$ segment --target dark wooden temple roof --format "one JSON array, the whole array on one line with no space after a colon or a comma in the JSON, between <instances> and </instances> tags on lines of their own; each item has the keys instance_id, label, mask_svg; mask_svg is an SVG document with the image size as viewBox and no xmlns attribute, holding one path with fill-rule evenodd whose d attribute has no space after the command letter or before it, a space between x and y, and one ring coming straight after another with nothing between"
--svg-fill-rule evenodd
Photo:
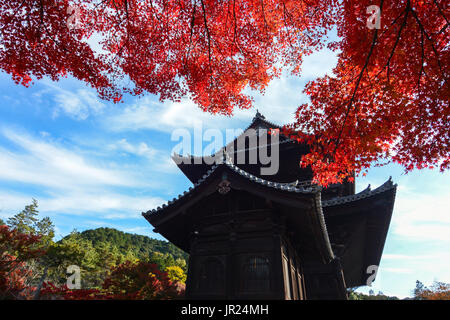
<instances>
[{"instance_id":1,"label":"dark wooden temple roof","mask_svg":"<svg viewBox=\"0 0 450 320\"><path fill-rule=\"evenodd\" d=\"M237 141L244 136L249 129L265 129L267 130L276 129L280 130L282 127L266 120L264 116L257 112L251 123L244 131L244 132L214 154L210 156L181 155L177 154L172 155L172 158L179 168L194 185L211 169L216 159L225 153L236 159L238 153L249 151L246 145L244 149L237 147ZM307 181L312 179L313 174L311 168L302 168L299 164L302 156L308 153L310 148L305 144L301 144L284 135L280 132L278 136L279 158L279 167L278 171L275 175L271 175L268 179L273 182L284 183L289 183L293 181ZM330 185L327 189L322 191L322 198L330 198L338 195L340 196L354 194L355 190L355 185L351 182L347 182L337 185ZM248 173L263 179L267 179L267 176L261 175L260 168L265 166L260 163L252 164L247 162L241 163L234 161L236 166ZM273 145L270 136L268 146Z\"/></svg>"},{"instance_id":2,"label":"dark wooden temple roof","mask_svg":"<svg viewBox=\"0 0 450 320\"><path fill-rule=\"evenodd\" d=\"M372 265L379 266L393 210L397 185L390 179L375 190L371 190L370 186L359 193L350 196L338 197L328 200L322 202L322 206L331 244L333 248L333 252L340 258L344 273L346 283L348 287L353 287L366 285L367 278L372 274L367 272L367 268Z\"/></svg>"},{"instance_id":3,"label":"dark wooden temple roof","mask_svg":"<svg viewBox=\"0 0 450 320\"><path fill-rule=\"evenodd\" d=\"M325 191L311 183L306 171L298 171L298 161L290 155L304 152L303 147L288 139L279 139L283 146L280 150L280 161L285 171L268 179L257 174L252 166L233 164L224 147L220 151L222 161L211 165L205 164L179 164L180 169L194 183L193 187L159 207L143 213L144 217L155 227L155 231L188 253L190 238L196 227L192 222L196 210L189 210L198 203L217 192L221 182L226 181L230 183L229 187L237 192L242 192L259 197L277 208L277 212L287 217L287 223L300 247L307 251L303 252L305 259L319 259L326 263L337 257L341 262L347 287L366 285L366 279L372 274L367 274L367 267L371 265L379 265L389 226L395 200L396 186L391 179L372 191L369 187L361 192L354 194L354 183L334 187ZM272 128L280 128L264 119L258 112L249 127L254 128L261 126ZM196 157L190 156L184 159Z\"/></svg>"},{"instance_id":4,"label":"dark wooden temple roof","mask_svg":"<svg viewBox=\"0 0 450 320\"><path fill-rule=\"evenodd\" d=\"M295 228L304 231L300 233L304 241L314 242L310 245L312 249L308 254L326 262L331 261L334 257L328 237L324 218L321 207L320 188L308 182L278 183L262 179L246 172L226 160L219 164L215 165L190 189L162 206L144 213L143 216L155 227L155 231L160 233L167 239L189 253L189 235L192 231L185 213L187 209L217 190L218 184L226 177L227 181L231 182L230 187L237 190L242 190L278 204Z\"/></svg>"},{"instance_id":5,"label":"dark wooden temple roof","mask_svg":"<svg viewBox=\"0 0 450 320\"><path fill-rule=\"evenodd\" d=\"M209 177L221 166L226 166L238 174L252 182L266 186L266 187L294 193L308 193L319 192L320 187L312 184L310 180L306 181L295 181L287 183L282 183L270 181L256 176L241 169L237 166L231 163L227 158L221 163L213 165L207 171L195 184L186 191L161 206L144 213L144 216L148 216L152 214L157 214L176 202L180 201L194 191L194 189L201 185Z\"/></svg>"}]
</instances>

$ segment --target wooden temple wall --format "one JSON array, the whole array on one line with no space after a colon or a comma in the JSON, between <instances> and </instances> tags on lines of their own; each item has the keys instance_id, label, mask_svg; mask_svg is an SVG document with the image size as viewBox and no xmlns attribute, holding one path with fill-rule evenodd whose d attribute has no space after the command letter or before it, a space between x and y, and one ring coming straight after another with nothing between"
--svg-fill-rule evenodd
<instances>
[{"instance_id":1,"label":"wooden temple wall","mask_svg":"<svg viewBox=\"0 0 450 320\"><path fill-rule=\"evenodd\" d=\"M301 271L299 259L289 242L283 235L282 229L278 223L273 219L274 215L270 210L252 210L239 212L234 215L215 216L210 219L204 219L199 227L198 235L192 237L186 294L187 299L301 299L305 298L304 287L304 281Z\"/></svg>"}]
</instances>

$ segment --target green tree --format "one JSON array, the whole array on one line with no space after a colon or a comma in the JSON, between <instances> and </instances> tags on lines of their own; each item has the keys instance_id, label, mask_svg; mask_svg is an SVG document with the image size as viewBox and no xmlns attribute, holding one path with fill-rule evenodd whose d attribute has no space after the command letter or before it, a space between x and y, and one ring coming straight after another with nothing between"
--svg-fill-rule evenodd
<instances>
[{"instance_id":1,"label":"green tree","mask_svg":"<svg viewBox=\"0 0 450 320\"><path fill-rule=\"evenodd\" d=\"M5 223L1 218L0 221L0 225L5 225Z\"/></svg>"},{"instance_id":2,"label":"green tree","mask_svg":"<svg viewBox=\"0 0 450 320\"><path fill-rule=\"evenodd\" d=\"M187 265L186 260L181 258L177 258L175 261L175 266L177 266L181 268L186 274L187 272Z\"/></svg>"},{"instance_id":3,"label":"green tree","mask_svg":"<svg viewBox=\"0 0 450 320\"><path fill-rule=\"evenodd\" d=\"M362 300L360 296L357 293L353 292L349 292L348 297L349 300Z\"/></svg>"},{"instance_id":4,"label":"green tree","mask_svg":"<svg viewBox=\"0 0 450 320\"><path fill-rule=\"evenodd\" d=\"M44 217L44 218L36 222L35 226L36 228L36 232L37 234L42 236L41 241L45 248L46 247L52 243L55 234L54 229L55 226L49 217Z\"/></svg>"},{"instance_id":5,"label":"green tree","mask_svg":"<svg viewBox=\"0 0 450 320\"><path fill-rule=\"evenodd\" d=\"M131 251L139 260L147 260L152 256L153 252L160 252L164 254L167 253L173 256L174 259L182 259L187 260L188 256L185 252L168 242L154 239L141 235L127 233L111 228L99 228L91 230L86 230L80 233L83 238L91 241L94 247L97 247L97 244L103 242L107 242L116 246L120 252L126 255Z\"/></svg>"},{"instance_id":6,"label":"green tree","mask_svg":"<svg viewBox=\"0 0 450 320\"><path fill-rule=\"evenodd\" d=\"M39 213L38 208L38 203L36 199L32 199L32 203L28 205L19 213L11 217L7 221L7 225L13 230L24 235L35 236L39 237L37 244L43 251L47 250L49 246L53 243L54 233L54 226L49 217L45 217L39 221L38 216ZM28 260L25 265L33 276L29 282L30 285L37 286L37 294L38 294L41 286L47 275L48 265L47 257L43 255L38 258Z\"/></svg>"},{"instance_id":7,"label":"green tree","mask_svg":"<svg viewBox=\"0 0 450 320\"><path fill-rule=\"evenodd\" d=\"M423 283L417 280L416 283L416 287L414 290L414 299L419 300L450 300L450 284L442 282L434 281L430 287L425 286Z\"/></svg>"},{"instance_id":8,"label":"green tree","mask_svg":"<svg viewBox=\"0 0 450 320\"><path fill-rule=\"evenodd\" d=\"M73 231L71 234L60 241L49 246L45 259L44 264L49 267L49 279L55 283L62 284L66 281L66 270L68 266L73 265L79 266L81 270L81 279L83 287L91 287L95 278L95 274L98 258L97 252L90 241L82 238L77 231Z\"/></svg>"},{"instance_id":9,"label":"green tree","mask_svg":"<svg viewBox=\"0 0 450 320\"><path fill-rule=\"evenodd\" d=\"M38 209L37 211L38 204L36 199L32 199L32 204L25 206L25 209L19 213L8 219L8 224L12 229L16 229L18 232L28 234L36 234L35 226L38 221Z\"/></svg>"},{"instance_id":10,"label":"green tree","mask_svg":"<svg viewBox=\"0 0 450 320\"><path fill-rule=\"evenodd\" d=\"M418 280L416 280L416 286L413 292L414 298L417 300L422 300L421 295L422 293L426 288L422 282Z\"/></svg>"},{"instance_id":11,"label":"green tree","mask_svg":"<svg viewBox=\"0 0 450 320\"><path fill-rule=\"evenodd\" d=\"M87 275L86 282L90 283L92 287L100 288L105 278L110 274L110 270L119 265L128 261L134 263L139 261L133 251L130 250L124 253L115 245L111 243L107 242L98 242L94 248L96 252L96 259L94 264L94 268Z\"/></svg>"},{"instance_id":12,"label":"green tree","mask_svg":"<svg viewBox=\"0 0 450 320\"><path fill-rule=\"evenodd\" d=\"M170 280L185 283L187 278L187 276L183 270L183 269L178 266L169 266L165 268L165 270Z\"/></svg>"},{"instance_id":13,"label":"green tree","mask_svg":"<svg viewBox=\"0 0 450 320\"><path fill-rule=\"evenodd\" d=\"M395 296L388 296L383 293L383 292L379 291L378 294L374 294L374 290L370 290L368 294L361 293L354 291L358 289L358 287L353 287L355 288L349 288L348 291L348 299L351 300L399 300L399 298Z\"/></svg>"},{"instance_id":14,"label":"green tree","mask_svg":"<svg viewBox=\"0 0 450 320\"><path fill-rule=\"evenodd\" d=\"M172 255L168 253L154 252L153 252L150 258L150 262L154 263L158 265L159 265L162 270L165 270L167 267L176 265L175 260Z\"/></svg>"},{"instance_id":15,"label":"green tree","mask_svg":"<svg viewBox=\"0 0 450 320\"><path fill-rule=\"evenodd\" d=\"M32 199L32 203L28 205L19 213L8 219L7 223L11 228L16 230L21 233L33 235L41 235L41 243L45 248L52 243L54 235L54 226L52 222L49 217L45 217L40 220L38 218L39 211L38 210L38 203L36 199Z\"/></svg>"}]
</instances>

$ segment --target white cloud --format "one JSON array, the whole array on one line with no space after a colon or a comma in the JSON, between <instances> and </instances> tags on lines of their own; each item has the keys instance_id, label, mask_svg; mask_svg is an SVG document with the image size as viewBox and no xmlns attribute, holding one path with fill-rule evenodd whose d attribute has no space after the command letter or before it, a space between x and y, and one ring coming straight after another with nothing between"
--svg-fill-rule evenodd
<instances>
[{"instance_id":1,"label":"white cloud","mask_svg":"<svg viewBox=\"0 0 450 320\"><path fill-rule=\"evenodd\" d=\"M32 197L38 199L40 212L51 217L63 214L86 216L95 216L102 219L123 219L136 218L141 219L140 215L142 211L146 211L164 203L165 199L145 193L150 189L161 188L164 182L156 178L158 173L177 170L176 165L170 160L170 155L151 147L146 142L132 143L125 139L121 139L116 143L102 148L108 153L101 156L116 159L116 151L130 153L146 160L147 164L140 167L128 162L123 162L100 161L90 155L87 149L76 152L63 147L60 143L41 137L33 137L26 133L8 128L3 128L0 133L5 138L13 145L7 149L0 146L0 181L18 183L22 185L20 192L9 190L4 187L0 188L0 217L8 217L13 213L18 212L31 202ZM72 145L71 149L79 149ZM38 186L38 192L33 186Z\"/></svg>"},{"instance_id":2,"label":"white cloud","mask_svg":"<svg viewBox=\"0 0 450 320\"><path fill-rule=\"evenodd\" d=\"M383 261L386 260L398 260L403 261L420 260L429 259L437 256L433 255L424 255L416 256L401 254L383 254L382 257Z\"/></svg>"},{"instance_id":3,"label":"white cloud","mask_svg":"<svg viewBox=\"0 0 450 320\"><path fill-rule=\"evenodd\" d=\"M326 74L331 75L332 73L332 69L337 65L338 59L337 54L328 48L324 48L324 49L311 55L304 58L302 65L302 69L301 76L306 79L311 80L316 78L325 76Z\"/></svg>"},{"instance_id":4,"label":"white cloud","mask_svg":"<svg viewBox=\"0 0 450 320\"><path fill-rule=\"evenodd\" d=\"M443 241L448 244L450 241L450 217L449 213L450 201L450 191L440 188L436 185L436 190L418 191L406 191L398 192L397 194L392 224L392 232L396 235L406 238L411 241Z\"/></svg>"},{"instance_id":5,"label":"white cloud","mask_svg":"<svg viewBox=\"0 0 450 320\"><path fill-rule=\"evenodd\" d=\"M133 155L139 158L144 158L151 166L152 170L160 172L169 173L179 172L178 168L172 159L170 154L168 150L160 150L148 145L146 142L142 142L134 143L128 141L127 139L123 138L116 142L108 145L108 151L116 151L123 154L128 155Z\"/></svg>"},{"instance_id":6,"label":"white cloud","mask_svg":"<svg viewBox=\"0 0 450 320\"><path fill-rule=\"evenodd\" d=\"M75 192L77 193L56 194L49 198L43 198L39 200L40 209L48 213L69 213L75 215L92 215L106 219L115 219L138 218L140 217L141 212L155 208L165 202L163 199L157 197L141 196L130 196L112 192L93 192L89 193L81 192Z\"/></svg>"},{"instance_id":7,"label":"white cloud","mask_svg":"<svg viewBox=\"0 0 450 320\"><path fill-rule=\"evenodd\" d=\"M154 159L158 152L159 151L155 149L148 146L147 143L143 142L134 145L129 142L124 138L123 138L116 143L111 145L111 148L119 151L123 151L127 153L148 158L149 159Z\"/></svg>"},{"instance_id":8,"label":"white cloud","mask_svg":"<svg viewBox=\"0 0 450 320\"><path fill-rule=\"evenodd\" d=\"M229 121L229 118L222 116L213 116L202 111L192 102L187 99L185 99L178 103L172 102L161 103L153 101L152 97L144 97L136 101L136 103L129 106L117 114L107 118L104 122L108 129L115 131L135 131L144 129L157 130L157 131L170 132L176 128L192 128L201 124L207 127L219 127L223 121Z\"/></svg>"},{"instance_id":9,"label":"white cloud","mask_svg":"<svg viewBox=\"0 0 450 320\"><path fill-rule=\"evenodd\" d=\"M149 97L141 98L131 105L126 107L117 114L107 117L104 121L106 127L113 131L136 131L144 129L161 131L169 133L178 128L186 128L191 129L195 127L225 129L240 128L244 129L251 121L255 114L257 109L270 121L281 125L293 121L296 108L302 103L306 101L301 92L301 83L294 87L288 78L281 78L272 81L264 96L257 96L255 99L255 108L248 110L235 110L233 117L229 117L222 115L214 115L204 112L190 100L184 99L180 102L168 102L162 103L154 101L154 98Z\"/></svg>"},{"instance_id":10,"label":"white cloud","mask_svg":"<svg viewBox=\"0 0 450 320\"><path fill-rule=\"evenodd\" d=\"M406 268L393 268L385 267L387 268L383 268L383 272L390 273L408 274L410 274L414 272L414 270Z\"/></svg>"},{"instance_id":11,"label":"white cloud","mask_svg":"<svg viewBox=\"0 0 450 320\"><path fill-rule=\"evenodd\" d=\"M141 212L155 208L166 201L158 197L144 196L133 196L125 195L113 192L106 192L102 191L96 192L85 192L81 191L75 192L70 192L59 191L45 197L38 197L39 211L46 215L53 216L61 214L67 214L79 216L95 216L96 218L111 219L118 219L141 218ZM3 191L0 191L0 217L7 218L23 209L27 205L31 203L32 196Z\"/></svg>"},{"instance_id":12,"label":"white cloud","mask_svg":"<svg viewBox=\"0 0 450 320\"><path fill-rule=\"evenodd\" d=\"M30 204L32 199L27 195L19 194L15 194L11 192L0 192L0 218L5 219L18 212L23 209L26 205Z\"/></svg>"},{"instance_id":13,"label":"white cloud","mask_svg":"<svg viewBox=\"0 0 450 320\"><path fill-rule=\"evenodd\" d=\"M51 89L54 94L53 98L56 104L53 110L53 118L57 118L62 113L63 113L76 120L85 120L91 115L97 115L102 113L105 107L105 104L101 102L97 92L91 89L86 88L78 89L74 92L69 90L64 89L54 83L47 81L43 81L44 84Z\"/></svg>"},{"instance_id":14,"label":"white cloud","mask_svg":"<svg viewBox=\"0 0 450 320\"><path fill-rule=\"evenodd\" d=\"M360 177L357 182L356 186L358 192L365 188L369 182L373 190L386 181L389 175L393 175L393 181L398 184L397 189L394 208L390 228L390 235L396 240L414 245L420 242L430 243L438 245L445 243L450 244L450 187L448 183L450 176L450 172L440 173L436 170L415 170L408 174L404 174L401 166L392 164L385 167L372 168L367 177Z\"/></svg>"},{"instance_id":15,"label":"white cloud","mask_svg":"<svg viewBox=\"0 0 450 320\"><path fill-rule=\"evenodd\" d=\"M13 151L0 147L0 179L5 180L34 184L49 187L55 187L63 189L76 189L85 188L89 186L137 186L142 184L140 181L129 174L116 169L112 169L102 163L93 164L83 157L56 144L33 138L25 134L20 134L9 129L2 129L1 134L16 145L23 149L19 151Z\"/></svg>"}]
</instances>

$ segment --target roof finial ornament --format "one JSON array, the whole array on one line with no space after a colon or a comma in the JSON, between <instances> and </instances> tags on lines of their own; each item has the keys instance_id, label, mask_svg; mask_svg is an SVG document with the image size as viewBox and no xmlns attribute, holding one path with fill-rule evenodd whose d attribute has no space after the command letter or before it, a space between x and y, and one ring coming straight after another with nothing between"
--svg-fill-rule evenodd
<instances>
[{"instance_id":1,"label":"roof finial ornament","mask_svg":"<svg viewBox=\"0 0 450 320\"><path fill-rule=\"evenodd\" d=\"M225 163L223 164L227 163L227 157L226 148L223 148L222 151L222 162L220 163Z\"/></svg>"},{"instance_id":2,"label":"roof finial ornament","mask_svg":"<svg viewBox=\"0 0 450 320\"><path fill-rule=\"evenodd\" d=\"M218 184L217 189L220 194L224 195L228 193L231 189L231 182L228 180L227 179L228 177L225 171L222 176L222 181Z\"/></svg>"},{"instance_id":3,"label":"roof finial ornament","mask_svg":"<svg viewBox=\"0 0 450 320\"><path fill-rule=\"evenodd\" d=\"M260 113L258 109L257 108L257 112L253 120L260 119L261 119L265 120L265 116L264 116Z\"/></svg>"}]
</instances>

